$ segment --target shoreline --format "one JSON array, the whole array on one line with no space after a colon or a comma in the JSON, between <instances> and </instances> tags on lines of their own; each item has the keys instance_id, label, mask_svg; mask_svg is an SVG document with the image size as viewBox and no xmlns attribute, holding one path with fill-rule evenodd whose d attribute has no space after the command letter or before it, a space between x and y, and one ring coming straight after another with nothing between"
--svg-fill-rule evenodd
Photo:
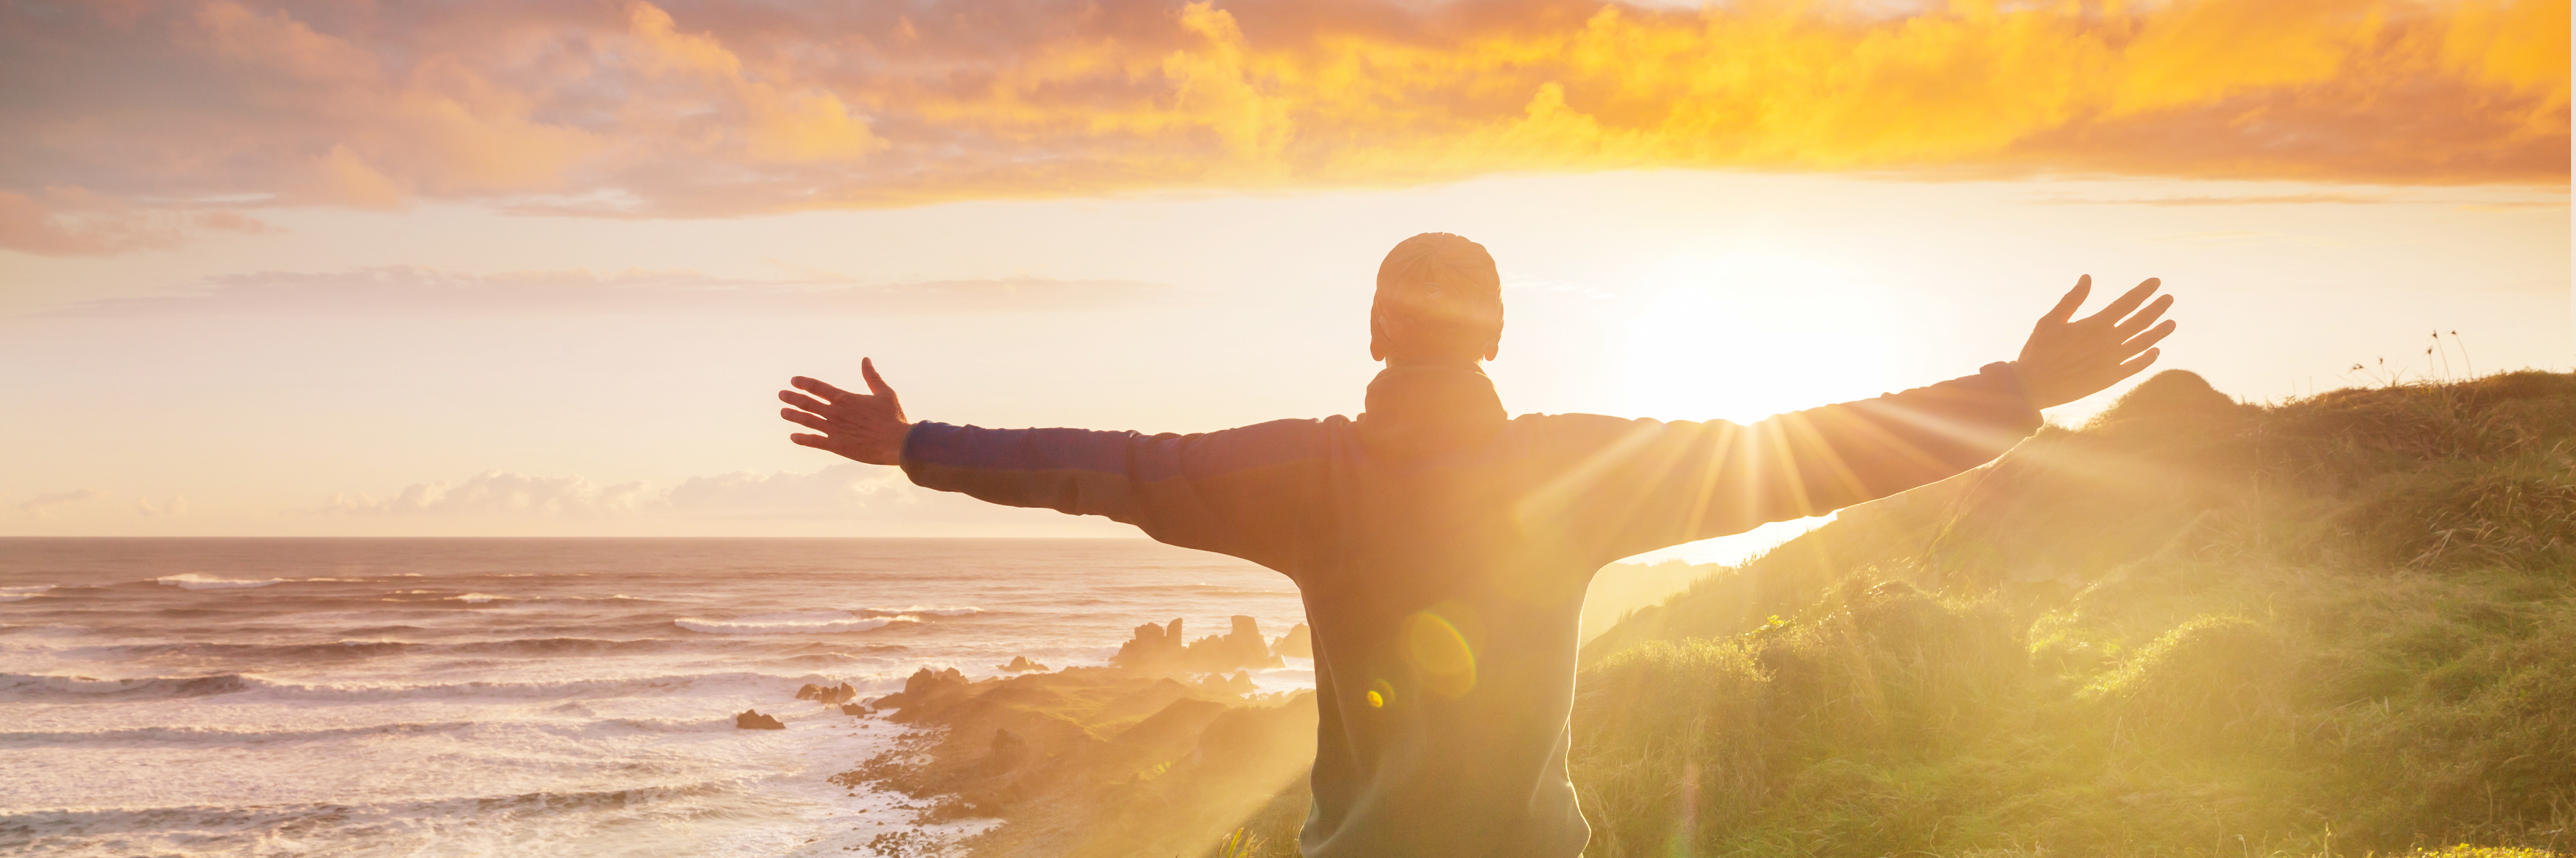
<instances>
[{"instance_id":1,"label":"shoreline","mask_svg":"<svg viewBox=\"0 0 2576 858\"><path fill-rule=\"evenodd\" d=\"M1062 855L1199 854L1257 817L1275 816L1286 801L1302 819L1304 778L1313 757L1316 719L1312 690L1261 692L1250 679L1249 669L1283 666L1282 649L1303 656L1301 626L1275 643L1263 639L1249 617L1238 617L1233 632L1182 645L1180 624L1142 626L1109 666L1030 671L970 680L954 668L917 670L902 691L863 701L853 720L898 729L885 748L826 780L854 796L876 793L903 798L912 817L904 832L856 844L884 855Z\"/></svg>"},{"instance_id":2,"label":"shoreline","mask_svg":"<svg viewBox=\"0 0 2576 858\"><path fill-rule=\"evenodd\" d=\"M832 785L827 778L884 752L915 726L854 718L792 695L801 684L850 685L854 698L895 693L918 667L956 665L972 680L1008 667L1014 653L1060 666L1106 662L1143 615L1223 633L1229 614L1255 614L1273 635L1298 617L1295 599L1270 571L1144 542L726 542L363 540L24 544L0 566L12 598L0 603L0 637L19 658L0 710L10 718L0 853L28 847L66 855L235 854L282 837L328 852L426 850L576 856L642 849L706 855L873 854L877 834L908 831L928 802ZM944 819L921 828L921 843L957 842L994 824ZM734 716L752 705L784 722L780 730L741 731ZM1268 690L1306 683L1295 666L1260 674ZM920 619L860 631L852 619L920 613Z\"/></svg>"}]
</instances>

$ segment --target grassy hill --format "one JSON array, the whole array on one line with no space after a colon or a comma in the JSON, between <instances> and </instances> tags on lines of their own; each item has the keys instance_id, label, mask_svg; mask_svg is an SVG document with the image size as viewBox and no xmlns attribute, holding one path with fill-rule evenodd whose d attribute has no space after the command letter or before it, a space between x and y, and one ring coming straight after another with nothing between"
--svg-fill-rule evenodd
<instances>
[{"instance_id":1,"label":"grassy hill","mask_svg":"<svg viewBox=\"0 0 2576 858\"><path fill-rule=\"evenodd\" d=\"M2082 429L2049 428L1986 469L1845 512L1834 522L1632 615L1585 646L1572 770L1596 832L1588 856L1779 854L2361 855L2461 843L2566 851L2576 844L2576 375L2521 371L2463 382L2339 390L2272 406L2240 405L2186 371L2156 375Z\"/></svg>"},{"instance_id":2,"label":"grassy hill","mask_svg":"<svg viewBox=\"0 0 2576 858\"><path fill-rule=\"evenodd\" d=\"M1589 584L1580 616L1578 640L1588 642L1607 631L1635 610L1657 604L1686 589L1696 580L1726 570L1720 564L1692 564L1679 560L1666 560L1655 564L1617 563L1601 569Z\"/></svg>"}]
</instances>

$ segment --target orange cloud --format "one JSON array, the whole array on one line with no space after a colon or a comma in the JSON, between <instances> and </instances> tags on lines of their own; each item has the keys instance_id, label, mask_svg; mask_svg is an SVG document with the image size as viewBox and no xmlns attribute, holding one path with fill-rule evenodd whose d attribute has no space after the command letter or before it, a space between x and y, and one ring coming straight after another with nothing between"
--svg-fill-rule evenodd
<instances>
[{"instance_id":1,"label":"orange cloud","mask_svg":"<svg viewBox=\"0 0 2576 858\"><path fill-rule=\"evenodd\" d=\"M0 71L28 94L1 102L0 245L38 252L101 252L135 242L45 239L69 222L26 203L57 189L165 209L203 202L397 207L428 198L597 215L685 216L1160 189L1403 185L1509 172L1660 168L1855 171L1917 176L2111 174L2413 184L2564 184L2569 170L2568 4L2513 0L1741 0L1694 9L1558 0L1173 2L1157 0L1050 0L773 7L717 2L378 4L212 0L73 15L15 5L0 13Z\"/></svg>"},{"instance_id":2,"label":"orange cloud","mask_svg":"<svg viewBox=\"0 0 2576 858\"><path fill-rule=\"evenodd\" d=\"M994 314L1125 307L1187 299L1187 289L1133 280L1067 280L1021 276L993 279L886 282L813 270L786 280L719 277L688 270L595 272L583 269L479 274L415 266L386 266L327 272L268 271L208 277L198 288L160 295L91 300L46 311L51 316L130 318L233 314L375 317L461 316L652 315L813 317L965 313Z\"/></svg>"},{"instance_id":3,"label":"orange cloud","mask_svg":"<svg viewBox=\"0 0 2576 858\"><path fill-rule=\"evenodd\" d=\"M0 246L45 255L108 255L175 246L193 232L218 231L255 234L273 230L268 224L239 211L220 209L174 211L141 207L76 188L46 188L32 195L0 190Z\"/></svg>"}]
</instances>

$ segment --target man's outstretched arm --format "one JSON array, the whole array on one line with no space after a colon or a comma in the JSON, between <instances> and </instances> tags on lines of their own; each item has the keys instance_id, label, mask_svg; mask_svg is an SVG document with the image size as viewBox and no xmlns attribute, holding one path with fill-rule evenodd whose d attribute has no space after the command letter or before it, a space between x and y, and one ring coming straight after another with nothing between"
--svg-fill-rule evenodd
<instances>
[{"instance_id":1,"label":"man's outstretched arm","mask_svg":"<svg viewBox=\"0 0 2576 858\"><path fill-rule=\"evenodd\" d=\"M2160 283L2149 279L2091 317L2071 318L2091 289L2087 276L2039 321L2015 362L1990 364L1976 375L1876 398L1776 415L1756 423L1623 421L1578 429L1600 435L1586 444L1595 460L1523 503L1523 517L1566 516L1606 538L1605 552L1616 557L1747 530L1764 523L1818 515L1946 478L1993 459L2040 425L2039 409L2081 400L2145 369L2159 354L2154 345L2172 332L2175 323L2157 321L2171 305L2170 296L2148 303Z\"/></svg>"},{"instance_id":2,"label":"man's outstretched arm","mask_svg":"<svg viewBox=\"0 0 2576 858\"><path fill-rule=\"evenodd\" d=\"M1268 563L1282 556L1297 493L1281 491L1283 476L1315 457L1317 421L1281 421L1212 433L1185 435L1062 429L997 429L908 421L894 392L865 360L861 371L872 393L859 395L801 375L790 383L807 393L780 391L782 417L822 434L791 434L791 441L867 463L900 466L917 485L1004 505L1052 509L1070 514L1098 515L1137 526L1158 541Z\"/></svg>"}]
</instances>

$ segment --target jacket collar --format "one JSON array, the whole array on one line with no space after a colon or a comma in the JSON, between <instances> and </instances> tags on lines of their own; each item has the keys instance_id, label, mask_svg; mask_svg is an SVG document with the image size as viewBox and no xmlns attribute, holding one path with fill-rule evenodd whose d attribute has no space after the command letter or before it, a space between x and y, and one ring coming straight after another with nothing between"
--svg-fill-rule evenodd
<instances>
[{"instance_id":1,"label":"jacket collar","mask_svg":"<svg viewBox=\"0 0 2576 858\"><path fill-rule=\"evenodd\" d=\"M1423 455L1478 443L1500 430L1508 419L1489 378L1475 369L1417 365L1386 368L1370 383L1358 428L1362 442L1375 452L1406 456Z\"/></svg>"}]
</instances>

